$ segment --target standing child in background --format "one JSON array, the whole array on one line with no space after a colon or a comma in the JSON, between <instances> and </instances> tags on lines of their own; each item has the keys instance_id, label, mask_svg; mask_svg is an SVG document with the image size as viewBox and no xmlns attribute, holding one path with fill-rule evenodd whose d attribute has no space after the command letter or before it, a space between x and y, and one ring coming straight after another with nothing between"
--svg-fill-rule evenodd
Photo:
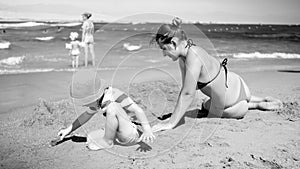
<instances>
[{"instance_id":1,"label":"standing child in background","mask_svg":"<svg viewBox=\"0 0 300 169\"><path fill-rule=\"evenodd\" d=\"M69 55L71 56L72 62L72 68L75 68L75 65L77 69L78 67L78 63L80 51L80 43L77 39L79 35L77 32L71 32L69 38L70 36L71 42L68 44L66 44L66 48L69 49L70 49Z\"/></svg>"}]
</instances>

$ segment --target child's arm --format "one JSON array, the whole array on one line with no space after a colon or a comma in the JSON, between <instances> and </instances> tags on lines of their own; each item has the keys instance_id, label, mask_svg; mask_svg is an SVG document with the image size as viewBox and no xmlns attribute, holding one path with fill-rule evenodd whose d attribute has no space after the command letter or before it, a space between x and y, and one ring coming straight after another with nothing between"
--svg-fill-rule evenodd
<instances>
[{"instance_id":1,"label":"child's arm","mask_svg":"<svg viewBox=\"0 0 300 169\"><path fill-rule=\"evenodd\" d=\"M80 115L70 126L66 128L59 131L58 136L59 136L61 140L74 131L83 125L88 121L92 118L91 117L96 113L91 113L87 111L86 111Z\"/></svg>"},{"instance_id":2,"label":"child's arm","mask_svg":"<svg viewBox=\"0 0 300 169\"><path fill-rule=\"evenodd\" d=\"M135 113L138 120L140 121L143 128L143 133L140 138L141 141L148 142L154 142L152 141L156 138L155 137L153 134L152 130L145 114L143 110L135 103L133 103L127 108L126 108L127 110Z\"/></svg>"}]
</instances>

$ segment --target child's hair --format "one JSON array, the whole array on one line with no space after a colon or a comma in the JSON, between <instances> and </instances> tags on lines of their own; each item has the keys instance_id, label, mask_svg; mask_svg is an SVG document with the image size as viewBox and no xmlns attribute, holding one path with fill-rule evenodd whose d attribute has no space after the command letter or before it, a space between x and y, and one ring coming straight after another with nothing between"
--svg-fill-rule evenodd
<instances>
[{"instance_id":1,"label":"child's hair","mask_svg":"<svg viewBox=\"0 0 300 169\"><path fill-rule=\"evenodd\" d=\"M181 28L182 21L180 18L176 17L172 20L172 24L165 24L161 25L154 37L151 41L152 44L154 40L155 41L159 44L167 44L171 43L171 41L173 37L177 37L180 40L187 40L187 38L186 34Z\"/></svg>"},{"instance_id":2,"label":"child's hair","mask_svg":"<svg viewBox=\"0 0 300 169\"><path fill-rule=\"evenodd\" d=\"M71 32L69 37L71 37L69 38L73 40L74 38L74 40L78 38L79 34L76 32Z\"/></svg>"}]
</instances>

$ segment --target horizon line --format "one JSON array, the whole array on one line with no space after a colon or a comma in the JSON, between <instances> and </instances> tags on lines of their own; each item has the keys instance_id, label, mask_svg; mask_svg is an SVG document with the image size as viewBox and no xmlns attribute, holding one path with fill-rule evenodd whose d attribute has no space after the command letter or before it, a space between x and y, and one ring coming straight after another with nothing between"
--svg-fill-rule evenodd
<instances>
[{"instance_id":1,"label":"horizon line","mask_svg":"<svg viewBox=\"0 0 300 169\"><path fill-rule=\"evenodd\" d=\"M206 25L213 24L231 24L250 25L300 25L300 23L274 23L254 22L231 22L211 21L184 21L181 23L186 24L208 24ZM82 22L81 20L69 19L43 19L23 18L1 18L0 16L0 22L51 22L58 22L56 23L63 22ZM124 21L120 22L116 21L98 20L96 20L90 19L95 23L110 23L129 24L145 24L149 23L156 24L154 23L160 24L169 23L171 22L161 21L139 21L141 22L133 21Z\"/></svg>"}]
</instances>

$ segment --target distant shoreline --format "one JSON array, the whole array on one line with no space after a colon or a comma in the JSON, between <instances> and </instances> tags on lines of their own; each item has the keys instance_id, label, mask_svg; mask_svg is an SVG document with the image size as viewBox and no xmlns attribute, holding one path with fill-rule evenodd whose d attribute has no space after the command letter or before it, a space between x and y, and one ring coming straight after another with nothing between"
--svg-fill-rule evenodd
<instances>
[{"instance_id":1,"label":"distant shoreline","mask_svg":"<svg viewBox=\"0 0 300 169\"><path fill-rule=\"evenodd\" d=\"M20 23L31 22L44 23L53 24L60 23L64 23L83 22L80 20L57 20L51 19L47 20L33 19L26 19L28 18L20 19L10 19L0 18L0 24L7 23ZM183 24L210 25L263 25L272 25L276 26L277 25L281 26L284 25L295 26L299 26L300 24L300 23L298 24L292 23L294 24L290 24L284 23L286 24L272 23L234 23L216 22L208 22L192 21L194 22L189 21L187 22L183 22ZM143 22L117 22L111 21L93 20L94 23L101 24L112 24L110 23L119 24L162 24L167 22L153 22L149 21Z\"/></svg>"}]
</instances>

